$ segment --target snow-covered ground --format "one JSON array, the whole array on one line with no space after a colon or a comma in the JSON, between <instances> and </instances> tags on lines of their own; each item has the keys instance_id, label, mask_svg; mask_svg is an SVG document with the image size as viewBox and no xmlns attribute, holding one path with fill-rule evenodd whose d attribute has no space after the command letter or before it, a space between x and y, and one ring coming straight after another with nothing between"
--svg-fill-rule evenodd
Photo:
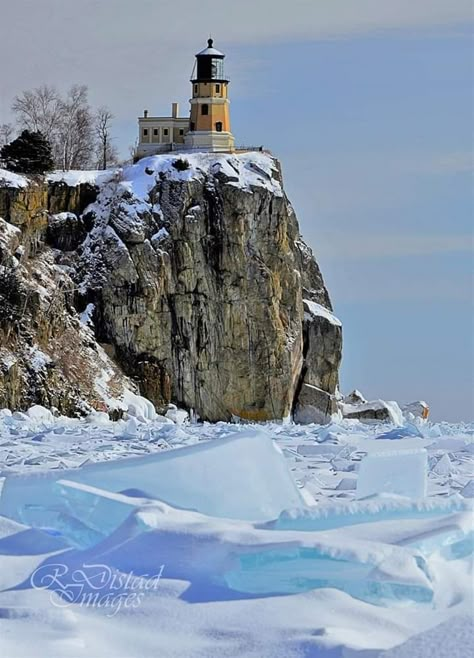
<instances>
[{"instance_id":1,"label":"snow-covered ground","mask_svg":"<svg viewBox=\"0 0 474 658\"><path fill-rule=\"evenodd\" d=\"M447 425L415 421L399 427L346 421L328 426L284 424L247 425L182 423L184 415L174 410L167 419L137 412L126 421L111 422L101 412L81 420L55 418L38 407L25 415L0 411L0 476L5 478L0 499L0 640L1 657L102 658L326 657L401 658L468 656L473 645L472 610L472 498L474 494L474 424ZM362 498L368 487L376 494Z\"/></svg>"},{"instance_id":2,"label":"snow-covered ground","mask_svg":"<svg viewBox=\"0 0 474 658\"><path fill-rule=\"evenodd\" d=\"M224 175L229 184L251 191L250 187L263 187L270 190L277 196L283 195L275 158L266 153L253 152L233 154L228 154L197 152L176 152L169 154L161 154L140 159L137 163L103 171L92 171L72 170L64 172L56 171L47 175L47 179L52 182L63 182L70 186L74 186L86 183L102 186L110 182L119 183L139 199L148 200L148 193L156 183L157 178L164 175L169 179L181 181L201 180L207 175ZM4 178L9 184L26 185L26 179L0 169L0 181ZM186 168L179 170L174 165L178 159Z\"/></svg>"}]
</instances>

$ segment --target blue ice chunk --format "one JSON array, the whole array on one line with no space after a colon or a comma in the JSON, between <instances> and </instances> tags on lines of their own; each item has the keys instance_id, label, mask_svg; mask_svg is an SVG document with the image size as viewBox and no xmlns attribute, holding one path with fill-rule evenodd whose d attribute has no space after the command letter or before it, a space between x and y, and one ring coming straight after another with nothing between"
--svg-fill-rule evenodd
<instances>
[{"instance_id":1,"label":"blue ice chunk","mask_svg":"<svg viewBox=\"0 0 474 658\"><path fill-rule=\"evenodd\" d=\"M444 558L450 560L458 559L466 557L473 553L473 532L467 533L462 528L452 529L442 529L427 536L423 536L404 542L403 545L419 551L424 555L429 555L439 550Z\"/></svg>"},{"instance_id":2,"label":"blue ice chunk","mask_svg":"<svg viewBox=\"0 0 474 658\"><path fill-rule=\"evenodd\" d=\"M67 513L66 509L61 506L51 507L45 507L41 505L29 505L22 506L21 511L22 522L34 528L42 530L46 534L59 536L63 539L71 546L82 549L92 546L106 538L104 534L89 527L73 516Z\"/></svg>"},{"instance_id":3,"label":"blue ice chunk","mask_svg":"<svg viewBox=\"0 0 474 658\"><path fill-rule=\"evenodd\" d=\"M96 538L94 532L103 537L108 535L119 527L137 507L143 507L154 502L146 499L124 495L66 480L59 480L53 485L63 499L69 515L77 520L83 527L92 531L83 538L83 545L93 545Z\"/></svg>"},{"instance_id":4,"label":"blue ice chunk","mask_svg":"<svg viewBox=\"0 0 474 658\"><path fill-rule=\"evenodd\" d=\"M419 572L419 577L414 581L386 577L381 577L374 565L369 562L360 562L333 558L317 549L309 547L286 547L238 555L238 567L225 572L224 580L229 588L244 593L259 595L295 594L317 588L336 588L347 593L356 598L376 604L384 604L388 600L408 600L427 603L433 599L433 589L425 573L424 564L418 564L413 556L413 567Z\"/></svg>"},{"instance_id":5,"label":"blue ice chunk","mask_svg":"<svg viewBox=\"0 0 474 658\"><path fill-rule=\"evenodd\" d=\"M324 443L308 444L302 444L297 447L297 454L306 457L320 456L320 455L333 457L342 453L344 449L340 444L335 444L323 442Z\"/></svg>"},{"instance_id":6,"label":"blue ice chunk","mask_svg":"<svg viewBox=\"0 0 474 658\"><path fill-rule=\"evenodd\" d=\"M264 526L282 530L301 530L305 531L326 530L357 524L408 519L427 519L470 510L469 503L458 495L447 498L427 498L415 501L410 499L399 497L375 497L365 500L324 504L312 507L289 510L284 511L276 521L265 524Z\"/></svg>"},{"instance_id":7,"label":"blue ice chunk","mask_svg":"<svg viewBox=\"0 0 474 658\"><path fill-rule=\"evenodd\" d=\"M440 550L442 557L448 560L454 560L466 558L474 553L474 531L471 531L464 536L448 543Z\"/></svg>"},{"instance_id":8,"label":"blue ice chunk","mask_svg":"<svg viewBox=\"0 0 474 658\"><path fill-rule=\"evenodd\" d=\"M357 498L363 498L378 494L390 493L415 499L425 498L427 487L427 453L425 449L417 450L404 450L376 453L370 453L361 461L357 483Z\"/></svg>"},{"instance_id":9,"label":"blue ice chunk","mask_svg":"<svg viewBox=\"0 0 474 658\"><path fill-rule=\"evenodd\" d=\"M465 498L474 498L474 481L472 478L463 488L460 493Z\"/></svg>"},{"instance_id":10,"label":"blue ice chunk","mask_svg":"<svg viewBox=\"0 0 474 658\"><path fill-rule=\"evenodd\" d=\"M161 500L175 507L197 510L208 515L253 521L275 519L285 508L305 505L288 468L288 464L279 447L262 431L256 429L236 433L230 437L148 455L86 465L78 469L45 472L25 475L11 475L6 478L0 500L0 514L21 521L22 509L32 503L47 508L63 503L60 490L53 486L60 478L116 492L139 488L150 498Z\"/></svg>"},{"instance_id":11,"label":"blue ice chunk","mask_svg":"<svg viewBox=\"0 0 474 658\"><path fill-rule=\"evenodd\" d=\"M394 440L411 437L416 437L423 438L423 436L419 430L416 426L411 424L406 425L401 427L397 427L374 438L379 439L383 439Z\"/></svg>"}]
</instances>

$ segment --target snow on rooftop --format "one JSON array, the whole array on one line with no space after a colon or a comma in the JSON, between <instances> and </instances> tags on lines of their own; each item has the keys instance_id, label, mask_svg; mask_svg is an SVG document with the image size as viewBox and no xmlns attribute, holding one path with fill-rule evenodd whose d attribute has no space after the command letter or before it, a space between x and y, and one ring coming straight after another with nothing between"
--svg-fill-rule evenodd
<instances>
[{"instance_id":1,"label":"snow on rooftop","mask_svg":"<svg viewBox=\"0 0 474 658\"><path fill-rule=\"evenodd\" d=\"M208 47L198 53L197 52L197 56L201 56L205 55L210 56L222 57L226 56L222 52L218 50L213 47Z\"/></svg>"},{"instance_id":2,"label":"snow on rooftop","mask_svg":"<svg viewBox=\"0 0 474 658\"><path fill-rule=\"evenodd\" d=\"M207 47L203 50L197 53L195 57L199 57L203 55L208 55L220 57L225 57L225 54L213 47L214 41L212 37L210 37L207 41Z\"/></svg>"}]
</instances>

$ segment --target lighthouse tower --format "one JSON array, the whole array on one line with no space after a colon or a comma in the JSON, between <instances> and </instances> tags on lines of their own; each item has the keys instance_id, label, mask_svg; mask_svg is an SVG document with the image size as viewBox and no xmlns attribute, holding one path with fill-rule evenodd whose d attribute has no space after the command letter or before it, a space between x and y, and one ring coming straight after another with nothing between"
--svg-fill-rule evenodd
<instances>
[{"instance_id":1,"label":"lighthouse tower","mask_svg":"<svg viewBox=\"0 0 474 658\"><path fill-rule=\"evenodd\" d=\"M229 81L226 77L224 71L224 54L213 47L213 40L209 39L207 48L198 53L191 81L192 85L192 90L190 122L190 129L185 138L185 146L210 151L232 151L234 147L234 138L230 130L230 118L228 92Z\"/></svg>"}]
</instances>

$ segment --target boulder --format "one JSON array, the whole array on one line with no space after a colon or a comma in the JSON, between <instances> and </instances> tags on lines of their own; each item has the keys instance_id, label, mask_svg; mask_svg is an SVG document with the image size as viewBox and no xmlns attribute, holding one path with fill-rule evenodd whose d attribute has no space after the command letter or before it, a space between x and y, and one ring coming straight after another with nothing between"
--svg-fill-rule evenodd
<instances>
[{"instance_id":1,"label":"boulder","mask_svg":"<svg viewBox=\"0 0 474 658\"><path fill-rule=\"evenodd\" d=\"M304 383L299 394L297 403L294 414L294 420L299 423L306 424L314 423L317 424L328 424L339 411L336 397L317 387Z\"/></svg>"},{"instance_id":2,"label":"boulder","mask_svg":"<svg viewBox=\"0 0 474 658\"><path fill-rule=\"evenodd\" d=\"M402 407L402 411L405 416L410 419L417 418L427 419L429 415L429 407L427 403L423 401L419 400L405 405Z\"/></svg>"},{"instance_id":3,"label":"boulder","mask_svg":"<svg viewBox=\"0 0 474 658\"><path fill-rule=\"evenodd\" d=\"M73 251L80 245L86 236L86 232L83 220L77 217L74 213L68 212L63 212L57 214L49 215L48 221L47 238L50 245L55 248L64 251Z\"/></svg>"},{"instance_id":4,"label":"boulder","mask_svg":"<svg viewBox=\"0 0 474 658\"><path fill-rule=\"evenodd\" d=\"M359 390L355 389L351 392L351 393L343 398L343 402L350 405L366 403L367 401L362 394L361 394Z\"/></svg>"},{"instance_id":5,"label":"boulder","mask_svg":"<svg viewBox=\"0 0 474 658\"><path fill-rule=\"evenodd\" d=\"M356 404L348 404L344 403L340 405L341 410L344 418L358 420L362 422L389 422L398 425L403 425L403 419L402 413L397 403L393 401L389 402L381 400L372 401Z\"/></svg>"},{"instance_id":6,"label":"boulder","mask_svg":"<svg viewBox=\"0 0 474 658\"><path fill-rule=\"evenodd\" d=\"M338 373L342 355L342 324L330 309L317 302L303 298L304 314L303 330L304 334L304 383L317 387L332 394L336 392L338 381Z\"/></svg>"},{"instance_id":7,"label":"boulder","mask_svg":"<svg viewBox=\"0 0 474 658\"><path fill-rule=\"evenodd\" d=\"M126 243L138 244L144 242L146 235L146 225L131 203L118 203L114 209L110 212L110 224L121 239Z\"/></svg>"}]
</instances>

